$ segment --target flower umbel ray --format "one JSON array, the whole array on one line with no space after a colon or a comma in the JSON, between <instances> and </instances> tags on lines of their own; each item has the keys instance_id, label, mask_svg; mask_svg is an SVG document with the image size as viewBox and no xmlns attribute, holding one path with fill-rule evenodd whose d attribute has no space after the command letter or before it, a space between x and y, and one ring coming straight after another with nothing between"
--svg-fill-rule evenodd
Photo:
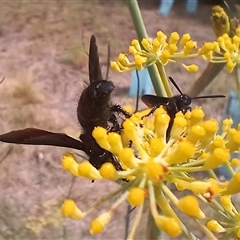
<instances>
[{"instance_id":1,"label":"flower umbel ray","mask_svg":"<svg viewBox=\"0 0 240 240\"><path fill-rule=\"evenodd\" d=\"M197 51L197 47L196 42L192 40L190 35L188 33L183 35L181 38L177 32L172 32L168 39L166 35L163 32L159 31L154 39L148 38L142 38L141 45L137 39L132 41L129 47L129 53L133 56L133 61L131 62L128 57L128 54L120 53L116 62L112 61L110 65L113 69L119 72L129 71L134 69L141 70L146 67L150 66L155 63L158 64L165 65L169 62L174 62L178 59L183 59L190 58L198 56ZM198 68L195 64L188 66L183 64L182 66L188 71L193 72L197 72Z\"/></svg>"},{"instance_id":2,"label":"flower umbel ray","mask_svg":"<svg viewBox=\"0 0 240 240\"><path fill-rule=\"evenodd\" d=\"M80 219L89 214L99 206L117 195L117 200L104 212L91 222L90 233L95 234L102 232L116 210L124 201L128 201L132 206L136 207L138 211L128 238L132 240L141 218L144 203L148 204L156 225L160 230L173 237L183 234L189 239L194 239L193 234L180 218L179 211L196 221L208 239L216 239L214 233L220 233L224 237L240 237L240 224L238 211L231 202L231 195L235 194L240 192L240 172L229 171L233 178L228 182L220 182L212 170L224 164L231 170L230 152L239 151L240 143L240 129L231 129L232 119L224 120L222 126L222 134L217 136L218 122L214 119L204 120L204 112L199 106L184 115L181 111L176 114L169 138L166 134L170 119L163 107L159 107L151 117L143 118L141 113L134 114L123 122L123 129L121 133L109 132L101 127L96 127L93 132L93 136L101 147L113 153L119 161L124 170L118 172L111 163L104 163L99 170L85 162L78 164L73 155L69 154L63 158L63 167L72 174L94 180L103 179L125 182L118 190L101 199L88 210L83 213L72 200L66 200L62 209L64 215L74 219ZM208 217L208 213L199 205L200 201L208 205L219 214L222 215L222 221ZM197 178L193 173L203 171L212 172L213 178L205 179ZM177 197L171 189L171 185L175 186L177 190L182 192L181 198Z\"/></svg>"}]
</instances>

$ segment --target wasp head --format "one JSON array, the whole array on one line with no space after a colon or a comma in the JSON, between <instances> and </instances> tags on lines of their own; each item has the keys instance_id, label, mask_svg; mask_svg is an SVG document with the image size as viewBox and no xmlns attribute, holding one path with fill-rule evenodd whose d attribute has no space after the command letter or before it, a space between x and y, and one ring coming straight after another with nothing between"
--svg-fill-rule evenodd
<instances>
[{"instance_id":1,"label":"wasp head","mask_svg":"<svg viewBox=\"0 0 240 240\"><path fill-rule=\"evenodd\" d=\"M103 80L99 81L94 83L92 87L93 89L92 93L94 98L97 99L101 100L103 98L109 97L112 92L115 88L115 87L111 81Z\"/></svg>"}]
</instances>

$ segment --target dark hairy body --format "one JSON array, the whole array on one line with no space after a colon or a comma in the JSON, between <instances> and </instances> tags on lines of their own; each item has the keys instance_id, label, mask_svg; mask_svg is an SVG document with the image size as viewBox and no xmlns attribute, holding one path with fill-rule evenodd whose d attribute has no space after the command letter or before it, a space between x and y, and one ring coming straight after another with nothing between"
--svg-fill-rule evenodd
<instances>
[{"instance_id":1,"label":"dark hairy body","mask_svg":"<svg viewBox=\"0 0 240 240\"><path fill-rule=\"evenodd\" d=\"M120 105L115 105L111 103L111 95L115 87L111 81L103 80L100 65L99 63L98 48L96 44L96 39L94 35L92 35L90 40L89 57L89 77L90 83L83 91L78 102L77 113L78 120L82 128L82 133L79 140L73 138L63 133L56 133L34 128L29 128L13 131L0 135L0 141L8 143L34 145L47 145L71 148L83 151L88 155L90 163L98 169L106 162L111 162L117 170L122 170L122 167L114 155L108 151L100 147L92 136L92 132L95 127L100 126L105 128L110 131L121 132L121 123L118 122L118 118L120 114L125 117L130 117L130 114L122 109Z\"/></svg>"}]
</instances>

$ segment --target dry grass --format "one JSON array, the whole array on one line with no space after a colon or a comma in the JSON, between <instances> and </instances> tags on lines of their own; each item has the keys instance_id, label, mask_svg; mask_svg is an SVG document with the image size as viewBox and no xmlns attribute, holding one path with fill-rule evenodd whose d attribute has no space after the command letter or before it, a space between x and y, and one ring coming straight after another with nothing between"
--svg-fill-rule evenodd
<instances>
[{"instance_id":1,"label":"dry grass","mask_svg":"<svg viewBox=\"0 0 240 240\"><path fill-rule=\"evenodd\" d=\"M62 131L66 130L75 136L79 135L80 127L76 118L76 108L77 102L84 85L83 81L88 80L87 63L87 57L82 41L88 47L89 36L95 33L98 43L101 63L106 66L107 40L111 43L112 60L121 51L126 52L130 41L135 37L135 32L126 6L123 1L86 1L66 1L33 2L29 1L9 2L2 2L0 10L0 37L1 54L0 63L1 69L6 75L6 80L0 87L1 117L1 131L5 132L13 129L33 126L55 131ZM119 186L105 182L92 182L82 179L77 179L69 196L72 177L61 169L60 162L64 150L59 148L36 146L14 146L12 153L0 164L0 239L55 239L61 240L72 239L123 239L126 204L116 211L116 215L103 234L99 236L90 236L88 232L90 220L100 213L95 211L91 217L79 222L68 220L55 226L54 220L48 218L56 209L60 209L61 202L68 196L76 199L80 207L84 210L100 197ZM142 9L143 17L150 36L154 35L157 30L161 29L166 32L176 31L193 33L195 39L201 42L207 37L214 36L205 15L210 13L210 7L201 9L194 19L189 16L179 15L174 10L169 18L160 17L157 11L157 6L152 7L153 2L147 1L147 7ZM117 103L128 104L134 104L135 100L128 97L126 91L130 81L130 74L117 74L111 71L111 78L119 90L114 99ZM167 71L179 84L184 92L196 76L192 77L176 65L170 65ZM210 86L205 93L224 94L228 91L222 83L226 83L226 79L218 79L220 84ZM58 203L52 205L47 211L43 204L50 199L56 199ZM219 116L223 110L214 104L214 110ZM6 149L7 145L1 144L2 155ZM142 234L138 239L145 239ZM204 28L204 32L197 30ZM227 74L222 78L229 78ZM191 18L192 25L188 24Z\"/></svg>"}]
</instances>

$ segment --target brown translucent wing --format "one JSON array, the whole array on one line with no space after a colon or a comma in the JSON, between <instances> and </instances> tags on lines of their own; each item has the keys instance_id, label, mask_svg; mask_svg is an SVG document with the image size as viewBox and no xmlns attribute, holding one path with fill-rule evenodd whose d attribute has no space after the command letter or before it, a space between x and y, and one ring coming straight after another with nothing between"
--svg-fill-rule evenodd
<instances>
[{"instance_id":1,"label":"brown translucent wing","mask_svg":"<svg viewBox=\"0 0 240 240\"><path fill-rule=\"evenodd\" d=\"M163 97L152 95L146 95L148 94L144 95L141 98L141 99L145 105L149 107L150 108L155 107L153 106L161 105L165 104L169 102L169 98Z\"/></svg>"},{"instance_id":2,"label":"brown translucent wing","mask_svg":"<svg viewBox=\"0 0 240 240\"><path fill-rule=\"evenodd\" d=\"M92 35L90 40L89 55L89 75L90 83L95 82L93 81L98 81L103 79L102 76L100 65L99 61L98 48L96 44L96 39L94 35Z\"/></svg>"},{"instance_id":3,"label":"brown translucent wing","mask_svg":"<svg viewBox=\"0 0 240 240\"><path fill-rule=\"evenodd\" d=\"M33 128L27 128L25 129L13 131L0 135L0 141L8 143L20 144L35 145L48 145L55 146L64 147L82 150L84 151L82 142L79 141L63 133L57 133L49 132L44 130Z\"/></svg>"}]
</instances>

